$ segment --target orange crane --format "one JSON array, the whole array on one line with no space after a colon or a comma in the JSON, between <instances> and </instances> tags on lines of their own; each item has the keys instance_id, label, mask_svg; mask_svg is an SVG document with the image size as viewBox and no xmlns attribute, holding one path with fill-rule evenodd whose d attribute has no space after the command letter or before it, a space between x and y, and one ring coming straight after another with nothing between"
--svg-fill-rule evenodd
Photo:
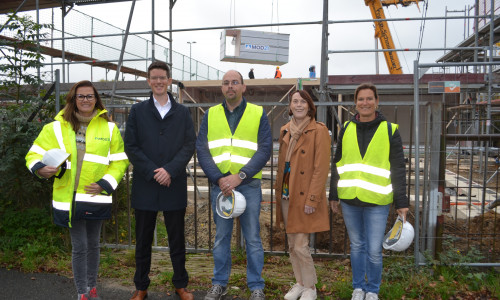
<instances>
[{"instance_id":1,"label":"orange crane","mask_svg":"<svg viewBox=\"0 0 500 300\"><path fill-rule=\"evenodd\" d=\"M370 7L371 13L373 19L386 19L383 9L383 6L387 6L400 4L404 6L408 6L412 3L416 3L418 7L418 2L424 0L365 0L365 5ZM383 49L395 49L394 43L388 25L387 21L375 21L375 36L379 39ZM402 68L398 56L397 52L393 51L388 51L384 53L385 58L390 74L402 74Z\"/></svg>"}]
</instances>

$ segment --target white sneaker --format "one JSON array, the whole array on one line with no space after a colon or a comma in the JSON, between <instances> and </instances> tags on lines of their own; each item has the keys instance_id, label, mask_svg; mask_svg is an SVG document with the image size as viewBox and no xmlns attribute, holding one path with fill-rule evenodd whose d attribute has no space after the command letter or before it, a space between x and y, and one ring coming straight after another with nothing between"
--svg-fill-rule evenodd
<instances>
[{"instance_id":1,"label":"white sneaker","mask_svg":"<svg viewBox=\"0 0 500 300\"><path fill-rule=\"evenodd\" d=\"M358 288L353 291L351 300L364 300L365 294L365 292L361 289Z\"/></svg>"},{"instance_id":2,"label":"white sneaker","mask_svg":"<svg viewBox=\"0 0 500 300\"><path fill-rule=\"evenodd\" d=\"M302 294L300 298L300 300L315 300L317 297L316 289L306 288L305 289Z\"/></svg>"},{"instance_id":3,"label":"white sneaker","mask_svg":"<svg viewBox=\"0 0 500 300\"><path fill-rule=\"evenodd\" d=\"M366 295L365 300L379 300L378 295L376 293L368 292Z\"/></svg>"},{"instance_id":4,"label":"white sneaker","mask_svg":"<svg viewBox=\"0 0 500 300\"><path fill-rule=\"evenodd\" d=\"M284 297L285 300L295 300L299 298L301 296L305 289L306 288L298 283L297 283L293 285Z\"/></svg>"}]
</instances>

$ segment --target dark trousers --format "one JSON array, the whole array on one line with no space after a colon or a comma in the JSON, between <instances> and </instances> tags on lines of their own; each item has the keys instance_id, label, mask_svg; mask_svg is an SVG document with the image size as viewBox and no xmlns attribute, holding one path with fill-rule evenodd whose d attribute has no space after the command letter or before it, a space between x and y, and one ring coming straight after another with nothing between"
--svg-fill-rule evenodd
<instances>
[{"instance_id":1,"label":"dark trousers","mask_svg":"<svg viewBox=\"0 0 500 300\"><path fill-rule=\"evenodd\" d=\"M134 277L134 282L137 290L147 290L150 283L149 275L151 263L151 255L153 238L157 215L158 211L146 211L135 209L136 231L136 250L135 254L136 264L136 271ZM188 274L185 268L186 255L184 229L184 220L186 209L175 211L163 211L168 238L170 257L173 268L173 273L172 282L175 288L185 288L188 284Z\"/></svg>"}]
</instances>

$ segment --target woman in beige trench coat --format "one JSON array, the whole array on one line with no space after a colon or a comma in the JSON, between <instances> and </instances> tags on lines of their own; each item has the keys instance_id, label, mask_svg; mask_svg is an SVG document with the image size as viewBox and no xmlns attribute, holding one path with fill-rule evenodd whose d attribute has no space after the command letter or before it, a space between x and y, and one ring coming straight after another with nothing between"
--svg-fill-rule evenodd
<instances>
[{"instance_id":1,"label":"woman in beige trench coat","mask_svg":"<svg viewBox=\"0 0 500 300\"><path fill-rule=\"evenodd\" d=\"M329 171L330 153L330 138L328 128L323 124L314 120L316 109L310 95L306 92L301 90L292 93L289 108L289 113L292 117L291 121L280 129L278 169L275 186L277 207L276 214L277 224L284 222L289 246L290 259L296 281L284 298L290 300L300 299L304 300L317 298L315 285L317 281L314 265L309 248L309 234L329 230L328 206L325 187Z\"/></svg>"}]
</instances>

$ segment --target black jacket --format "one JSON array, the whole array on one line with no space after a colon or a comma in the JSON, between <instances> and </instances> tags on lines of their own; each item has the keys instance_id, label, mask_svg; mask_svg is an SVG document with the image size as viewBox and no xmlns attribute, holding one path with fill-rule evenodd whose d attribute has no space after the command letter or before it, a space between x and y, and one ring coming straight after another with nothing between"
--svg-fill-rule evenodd
<instances>
[{"instance_id":1,"label":"black jacket","mask_svg":"<svg viewBox=\"0 0 500 300\"><path fill-rule=\"evenodd\" d=\"M135 104L132 107L127 121L124 141L125 145L125 151L133 167L132 188L131 200L133 208L152 211L171 211L184 209L187 205L187 183L186 166L194 153L196 137L192 120L189 110L184 106L174 101L173 96L169 93L170 100L173 106L163 119L154 105L153 95L148 101ZM172 177L170 187L162 186L154 179L154 170L162 166Z\"/></svg>"},{"instance_id":2,"label":"black jacket","mask_svg":"<svg viewBox=\"0 0 500 300\"><path fill-rule=\"evenodd\" d=\"M409 207L409 202L406 193L406 166L401 137L398 129L396 130L391 139L389 160L391 167L391 180L393 188L393 199L396 209ZM366 122L360 122L357 118L357 114L350 120L356 124L358 141L361 156L364 157L367 148L380 123L388 120L378 111L377 116L374 121ZM339 178L336 163L342 158L342 141L345 129L344 127L339 134L331 175L329 201L338 200L337 186ZM363 202L356 198L347 202L352 205L361 206L374 206L375 204ZM343 199L339 199L345 202Z\"/></svg>"}]
</instances>

